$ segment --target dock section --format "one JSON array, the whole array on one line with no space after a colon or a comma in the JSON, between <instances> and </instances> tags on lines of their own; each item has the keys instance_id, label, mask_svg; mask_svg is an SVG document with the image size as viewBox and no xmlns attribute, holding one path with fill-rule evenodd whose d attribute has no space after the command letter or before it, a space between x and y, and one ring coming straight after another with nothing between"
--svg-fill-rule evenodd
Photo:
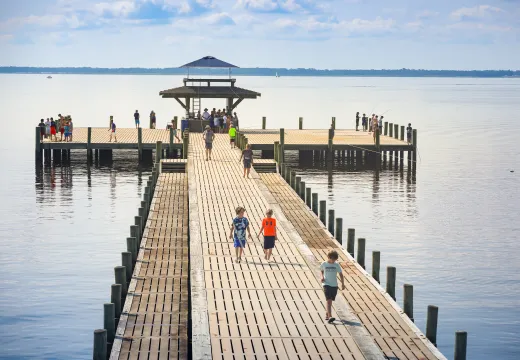
<instances>
[{"instance_id":1,"label":"dock section","mask_svg":"<svg viewBox=\"0 0 520 360\"><path fill-rule=\"evenodd\" d=\"M192 299L193 315L199 320L205 317L199 313L207 313L208 323L194 320L192 324L192 341L193 351L211 351L212 359L318 359L384 359L383 355L369 336L350 331L354 326L337 311L334 315L339 321L333 326L324 321L325 312L323 292L317 270L302 253L283 219L283 214L279 214L277 247L271 262L265 261L263 251L263 238L256 239L265 212L271 205L254 179L244 179L239 151L230 149L227 135L216 135L211 161L206 161L204 145L199 134L190 134L188 173L190 184L190 211L196 218L190 217L191 250L195 247L193 239L200 240L202 275L191 279L193 295L195 289L204 293ZM253 238L249 240L241 263L235 262L233 243L229 238L231 222L237 206L245 207ZM192 204L198 208L197 213L192 213ZM341 309L344 314L349 309Z\"/></svg>"},{"instance_id":2,"label":"dock section","mask_svg":"<svg viewBox=\"0 0 520 360\"><path fill-rule=\"evenodd\" d=\"M189 298L188 195L188 179L185 173L161 173L158 178L145 229L143 235L134 271L128 288L128 292L119 323L110 359L187 359L189 346L188 334Z\"/></svg>"},{"instance_id":3,"label":"dock section","mask_svg":"<svg viewBox=\"0 0 520 360\"><path fill-rule=\"evenodd\" d=\"M352 311L367 330L372 338L388 359L414 359L418 360L429 359L446 359L424 336L383 289L362 268L339 244L326 229L317 216L312 213L296 192L292 190L282 177L277 174L260 174L261 180L267 187L281 207L284 214L293 225L314 256L321 261L326 261L328 251L335 250L341 255L339 261L343 269L347 285L346 290L340 291Z\"/></svg>"}]
</instances>

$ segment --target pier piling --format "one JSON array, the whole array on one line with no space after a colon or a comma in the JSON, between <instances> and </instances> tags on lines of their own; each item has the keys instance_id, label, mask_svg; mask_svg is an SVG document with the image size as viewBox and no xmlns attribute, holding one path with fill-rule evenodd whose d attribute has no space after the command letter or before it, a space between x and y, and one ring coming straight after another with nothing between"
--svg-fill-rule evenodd
<instances>
[{"instance_id":1,"label":"pier piling","mask_svg":"<svg viewBox=\"0 0 520 360\"><path fill-rule=\"evenodd\" d=\"M262 129L266 129L266 117L262 117Z\"/></svg>"},{"instance_id":2,"label":"pier piling","mask_svg":"<svg viewBox=\"0 0 520 360\"><path fill-rule=\"evenodd\" d=\"M122 285L118 284L112 284L111 287L111 301L114 305L115 311L115 317L118 321L121 314L122 308Z\"/></svg>"},{"instance_id":3,"label":"pier piling","mask_svg":"<svg viewBox=\"0 0 520 360\"><path fill-rule=\"evenodd\" d=\"M380 282L380 251L373 251L372 254L372 276L379 284Z\"/></svg>"},{"instance_id":4,"label":"pier piling","mask_svg":"<svg viewBox=\"0 0 520 360\"><path fill-rule=\"evenodd\" d=\"M308 186L305 190L306 192L305 201L308 208L311 209L312 205L312 194L311 196L312 189L309 187Z\"/></svg>"},{"instance_id":5,"label":"pier piling","mask_svg":"<svg viewBox=\"0 0 520 360\"><path fill-rule=\"evenodd\" d=\"M302 130L303 128L303 117L299 117L299 130Z\"/></svg>"},{"instance_id":6,"label":"pier piling","mask_svg":"<svg viewBox=\"0 0 520 360\"><path fill-rule=\"evenodd\" d=\"M116 325L115 320L115 305L112 303L105 303L104 306L104 328L107 332L107 344L108 342L109 348L114 341Z\"/></svg>"},{"instance_id":7,"label":"pier piling","mask_svg":"<svg viewBox=\"0 0 520 360\"><path fill-rule=\"evenodd\" d=\"M454 356L454 360L466 360L467 356L466 351L467 353L467 332L463 331L457 331L455 335L455 345Z\"/></svg>"},{"instance_id":8,"label":"pier piling","mask_svg":"<svg viewBox=\"0 0 520 360\"><path fill-rule=\"evenodd\" d=\"M387 269L386 288L387 293L395 300L396 299L395 294L396 271L396 268L388 265Z\"/></svg>"},{"instance_id":9,"label":"pier piling","mask_svg":"<svg viewBox=\"0 0 520 360\"><path fill-rule=\"evenodd\" d=\"M325 200L321 200L319 203L319 217L324 226L325 224L326 226L326 216L327 218L326 209L326 202Z\"/></svg>"},{"instance_id":10,"label":"pier piling","mask_svg":"<svg viewBox=\"0 0 520 360\"><path fill-rule=\"evenodd\" d=\"M364 268L365 268L365 253L366 239L364 238L358 238L358 242L357 259L358 264Z\"/></svg>"},{"instance_id":11,"label":"pier piling","mask_svg":"<svg viewBox=\"0 0 520 360\"><path fill-rule=\"evenodd\" d=\"M317 216L319 215L318 210L319 202L318 198L318 194L316 193L312 193L312 210Z\"/></svg>"},{"instance_id":12,"label":"pier piling","mask_svg":"<svg viewBox=\"0 0 520 360\"><path fill-rule=\"evenodd\" d=\"M104 329L98 329L94 331L94 337L93 356L93 360L106 360L107 358L107 331Z\"/></svg>"},{"instance_id":13,"label":"pier piling","mask_svg":"<svg viewBox=\"0 0 520 360\"><path fill-rule=\"evenodd\" d=\"M337 241L341 244L343 243L343 220L342 218L336 218L335 231L335 237Z\"/></svg>"},{"instance_id":14,"label":"pier piling","mask_svg":"<svg viewBox=\"0 0 520 360\"><path fill-rule=\"evenodd\" d=\"M89 164L92 163L93 159L92 146L91 142L92 136L92 128L90 127L88 127L87 132L87 161Z\"/></svg>"},{"instance_id":15,"label":"pier piling","mask_svg":"<svg viewBox=\"0 0 520 360\"><path fill-rule=\"evenodd\" d=\"M142 161L143 159L143 152L142 135L142 128L139 127L138 130L138 155L139 161Z\"/></svg>"},{"instance_id":16,"label":"pier piling","mask_svg":"<svg viewBox=\"0 0 520 360\"><path fill-rule=\"evenodd\" d=\"M124 266L126 271L126 279L127 283L129 283L131 279L133 270L132 252L122 252L122 266Z\"/></svg>"},{"instance_id":17,"label":"pier piling","mask_svg":"<svg viewBox=\"0 0 520 360\"><path fill-rule=\"evenodd\" d=\"M403 287L404 294L403 297L403 309L405 313L413 323L414 320L413 313L413 286L409 284L404 284Z\"/></svg>"},{"instance_id":18,"label":"pier piling","mask_svg":"<svg viewBox=\"0 0 520 360\"><path fill-rule=\"evenodd\" d=\"M120 284L121 286L121 299L123 302L127 295L127 289L126 272L126 268L123 266L117 266L114 268L115 274L115 280L116 284Z\"/></svg>"},{"instance_id":19,"label":"pier piling","mask_svg":"<svg viewBox=\"0 0 520 360\"><path fill-rule=\"evenodd\" d=\"M305 195L306 183L303 181L300 182L299 192L298 192L301 199L305 202Z\"/></svg>"},{"instance_id":20,"label":"pier piling","mask_svg":"<svg viewBox=\"0 0 520 360\"><path fill-rule=\"evenodd\" d=\"M351 228L348 229L347 238L347 252L353 257L354 257L355 243L355 229Z\"/></svg>"},{"instance_id":21,"label":"pier piling","mask_svg":"<svg viewBox=\"0 0 520 360\"><path fill-rule=\"evenodd\" d=\"M328 230L334 237L335 233L335 227L334 229L335 221L335 212L333 209L329 209L328 212Z\"/></svg>"},{"instance_id":22,"label":"pier piling","mask_svg":"<svg viewBox=\"0 0 520 360\"><path fill-rule=\"evenodd\" d=\"M432 342L436 347L437 345L436 340L437 334L438 312L438 307L433 305L428 305L427 311L426 330L426 336L430 342Z\"/></svg>"},{"instance_id":23,"label":"pier piling","mask_svg":"<svg viewBox=\"0 0 520 360\"><path fill-rule=\"evenodd\" d=\"M138 251L137 252L138 247L137 240L135 237L127 237L127 251L131 253L132 259L132 264L136 264L135 263L137 259L137 255Z\"/></svg>"},{"instance_id":24,"label":"pier piling","mask_svg":"<svg viewBox=\"0 0 520 360\"><path fill-rule=\"evenodd\" d=\"M299 193L300 186L301 182L301 177L299 176L295 176L294 188L293 188L297 194L298 193Z\"/></svg>"}]
</instances>

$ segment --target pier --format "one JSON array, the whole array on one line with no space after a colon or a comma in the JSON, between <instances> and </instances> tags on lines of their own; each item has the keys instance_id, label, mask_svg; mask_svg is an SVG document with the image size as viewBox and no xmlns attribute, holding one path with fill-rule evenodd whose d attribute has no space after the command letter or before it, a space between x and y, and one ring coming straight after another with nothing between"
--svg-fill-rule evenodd
<instances>
[{"instance_id":1,"label":"pier","mask_svg":"<svg viewBox=\"0 0 520 360\"><path fill-rule=\"evenodd\" d=\"M366 240L351 227L344 235L342 222L305 184L304 180L282 162L277 151L276 161L262 158L253 166L250 179L244 179L239 149L230 149L228 136L217 134L213 146L212 160L206 162L204 144L199 133L186 133L183 140L187 150L187 159L163 159L162 144L156 144L156 163L146 187L144 197L127 239L127 250L122 256L122 265L115 268L116 279L110 304L105 304L105 328L94 333L94 359L204 359L446 359L435 347L437 316L436 307L429 308L428 328L425 336L413 323L413 286L404 285L405 301L402 309L395 301L395 268L389 267L386 289L379 284L379 252L374 252L374 267L369 275L364 266ZM324 321L325 303L320 280L319 265L326 260L327 252L334 249L339 252L347 290L340 291L333 306L334 325ZM242 263L235 263L233 243L229 238L230 226L237 206L244 206L254 239L248 239ZM255 238L267 208L273 209L278 224L278 238L271 263L263 258L263 238ZM466 333L457 333L461 354L465 354ZM242 139L261 145L263 140L250 133ZM292 143L290 130L286 143ZM461 355L456 360L466 359Z\"/></svg>"}]
</instances>

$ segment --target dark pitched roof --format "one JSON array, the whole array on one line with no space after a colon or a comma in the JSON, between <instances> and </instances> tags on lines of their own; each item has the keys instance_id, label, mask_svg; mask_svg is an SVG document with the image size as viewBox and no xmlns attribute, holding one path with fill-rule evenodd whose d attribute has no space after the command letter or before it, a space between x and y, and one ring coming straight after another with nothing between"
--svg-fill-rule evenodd
<instances>
[{"instance_id":1,"label":"dark pitched roof","mask_svg":"<svg viewBox=\"0 0 520 360\"><path fill-rule=\"evenodd\" d=\"M206 56L198 60L188 63L180 67L186 68L188 67L205 68L238 68L238 67L232 64L223 61L216 58L212 56Z\"/></svg>"},{"instance_id":2,"label":"dark pitched roof","mask_svg":"<svg viewBox=\"0 0 520 360\"><path fill-rule=\"evenodd\" d=\"M236 98L255 99L262 94L253 91L233 86L219 87L221 86L183 86L176 88L160 91L159 95L165 98L183 98L188 97L193 98L197 97L198 98Z\"/></svg>"}]
</instances>

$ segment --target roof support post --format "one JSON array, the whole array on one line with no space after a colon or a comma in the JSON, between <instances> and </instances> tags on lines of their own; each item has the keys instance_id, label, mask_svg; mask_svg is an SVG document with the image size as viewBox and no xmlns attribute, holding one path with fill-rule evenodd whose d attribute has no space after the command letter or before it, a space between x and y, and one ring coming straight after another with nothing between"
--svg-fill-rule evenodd
<instances>
[{"instance_id":1,"label":"roof support post","mask_svg":"<svg viewBox=\"0 0 520 360\"><path fill-rule=\"evenodd\" d=\"M232 104L231 109L232 110L233 110L242 102L244 98L238 98L236 102Z\"/></svg>"}]
</instances>

